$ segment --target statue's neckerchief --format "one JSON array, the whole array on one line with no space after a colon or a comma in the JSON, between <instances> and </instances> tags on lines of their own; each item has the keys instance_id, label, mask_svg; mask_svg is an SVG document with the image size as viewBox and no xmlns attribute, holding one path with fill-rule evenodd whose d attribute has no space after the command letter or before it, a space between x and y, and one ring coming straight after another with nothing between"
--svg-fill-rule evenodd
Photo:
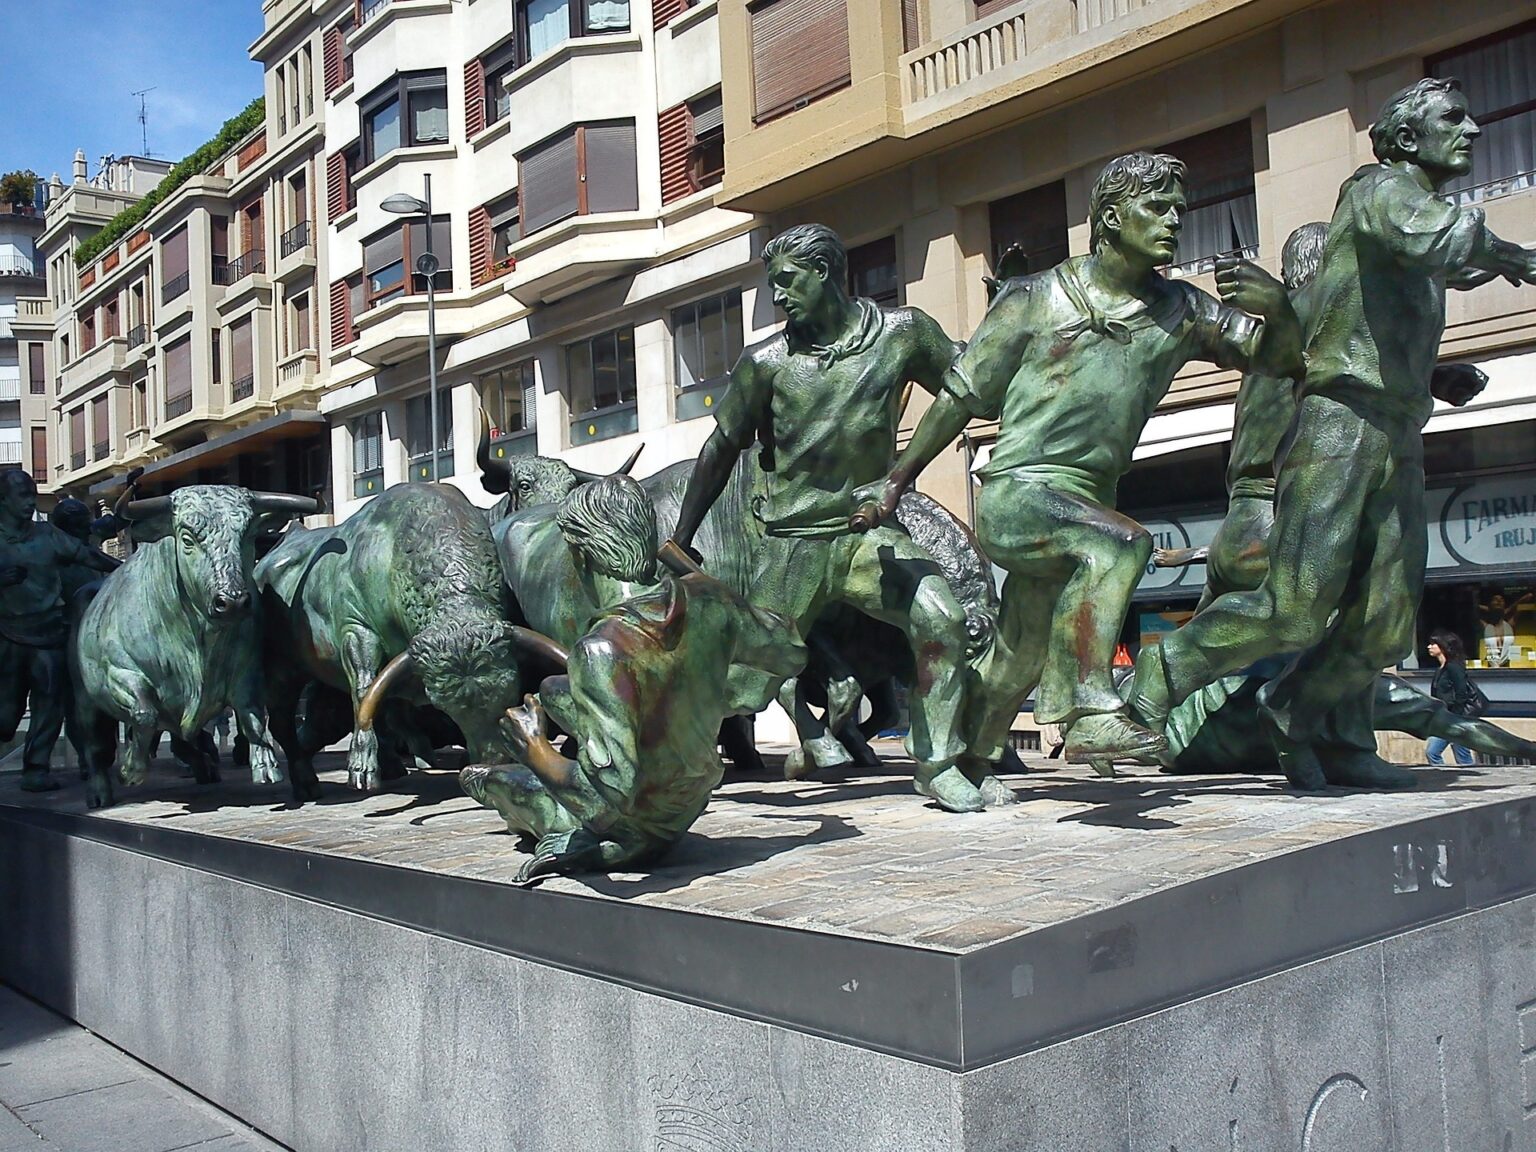
<instances>
[{"instance_id":1,"label":"statue's neckerchief","mask_svg":"<svg viewBox=\"0 0 1536 1152\"><path fill-rule=\"evenodd\" d=\"M1141 303L1128 315L1118 318L1109 316L1091 304L1070 260L1057 266L1056 271L1059 284L1071 303L1083 317L1056 328L1056 335L1069 343L1090 330L1123 345L1130 344L1134 330L1150 322L1152 318L1151 310Z\"/></svg>"},{"instance_id":2,"label":"statue's neckerchief","mask_svg":"<svg viewBox=\"0 0 1536 1152\"><path fill-rule=\"evenodd\" d=\"M858 322L846 336L828 345L809 344L798 348L792 329L786 329L786 338L792 352L802 352L815 355L821 368L828 369L839 360L863 351L874 344L882 330L883 314L879 306L867 298L854 298L851 302L859 311Z\"/></svg>"}]
</instances>

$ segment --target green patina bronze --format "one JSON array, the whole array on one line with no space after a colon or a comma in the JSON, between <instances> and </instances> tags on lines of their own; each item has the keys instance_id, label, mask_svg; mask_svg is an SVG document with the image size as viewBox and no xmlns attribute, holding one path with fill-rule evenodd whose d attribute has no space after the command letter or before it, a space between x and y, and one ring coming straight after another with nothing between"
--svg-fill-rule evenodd
<instances>
[{"instance_id":1,"label":"green patina bronze","mask_svg":"<svg viewBox=\"0 0 1536 1152\"><path fill-rule=\"evenodd\" d=\"M846 250L833 232L818 224L789 229L766 246L763 254L775 302L786 314L786 330L746 350L732 372L729 388L716 410L716 427L700 454L684 497L673 539L686 550L728 481L740 452L758 443L767 488L757 510L764 529L752 586L752 602L783 615L805 635L827 607L843 605L902 630L914 658L908 750L917 764L915 788L951 811L973 811L1011 798L983 760L959 764L965 748L959 732L967 677L965 616L932 556L896 527L881 525L864 532L852 531L860 487L884 475L893 460L904 387L911 382L937 393L958 348L926 314L910 308L886 309L846 294ZM811 745L806 754L815 761L820 751Z\"/></svg>"},{"instance_id":2,"label":"green patina bronze","mask_svg":"<svg viewBox=\"0 0 1536 1152\"><path fill-rule=\"evenodd\" d=\"M495 759L509 752L497 726L505 709L522 699L519 638L511 620L502 572L486 517L455 487L433 484L406 484L389 488L336 528L293 531L258 566L255 579L262 596L270 710L274 730L294 766L295 788L312 797L319 791L312 764L315 741L302 738L296 712L310 682L346 692L353 721L348 766L351 786L367 791L380 787L379 738L371 719L388 694L434 707L453 720L475 759ZM423 756L431 746L415 738L414 749Z\"/></svg>"},{"instance_id":3,"label":"green patina bronze","mask_svg":"<svg viewBox=\"0 0 1536 1152\"><path fill-rule=\"evenodd\" d=\"M575 557L575 582L558 593L565 606L549 611L548 621L570 621L591 609L595 614L570 652L567 672L544 680L537 695L507 714L503 724L516 764L471 766L460 775L466 793L502 814L510 829L536 840L533 858L519 872L520 883L548 873L645 866L663 854L697 820L724 771L715 743L722 719L760 710L804 663L805 650L789 621L751 605L721 582L699 572L675 577L658 571L655 508L637 483L615 476L576 489L553 520L540 517L541 527L553 526ZM546 716L578 742L577 758L566 758L551 744Z\"/></svg>"},{"instance_id":4,"label":"green patina bronze","mask_svg":"<svg viewBox=\"0 0 1536 1152\"><path fill-rule=\"evenodd\" d=\"M1177 632L1139 656L1133 707L1149 724L1160 727L1171 706L1230 672L1276 654L1297 653L1259 692L1260 713L1286 772L1294 786L1410 787L1416 778L1377 757L1372 710L1378 671L1410 654L1427 553L1421 429L1431 414L1448 276L1462 285L1499 274L1518 282L1536 280L1536 256L1491 234L1480 209L1456 206L1436 194L1446 182L1468 171L1477 128L1455 81L1429 78L1390 100L1370 133L1379 163L1361 169L1342 188L1317 275L1299 403L1278 475L1266 574L1258 588L1218 596ZM1464 397L1464 383L1451 376L1452 400Z\"/></svg>"},{"instance_id":5,"label":"green patina bronze","mask_svg":"<svg viewBox=\"0 0 1536 1152\"><path fill-rule=\"evenodd\" d=\"M77 589L118 567L118 562L50 523L35 521L37 491L32 476L18 468L0 472L0 740L12 739L30 703L31 712L23 751L22 789L45 792L59 787L48 775L52 751L63 728L70 695L65 646L68 631L67 608Z\"/></svg>"},{"instance_id":6,"label":"green patina bronze","mask_svg":"<svg viewBox=\"0 0 1536 1152\"><path fill-rule=\"evenodd\" d=\"M1007 572L996 640L969 701L965 733L973 754L995 759L1021 705L1036 687L1035 718L1066 729L1066 756L1108 773L1117 757L1153 761L1165 750L1162 736L1132 721L1109 676L1114 647L1131 595L1151 554L1151 538L1141 526L1114 510L1116 490L1141 431L1178 370L1194 359L1281 377L1300 373L1301 332L1282 285L1247 261L1219 261L1217 280L1225 305L1185 282L1165 280L1156 269L1173 261L1185 202L1184 165L1175 158L1138 153L1111 161L1094 185L1091 201L1092 252L1041 273L1003 282L969 346L943 380L943 390L888 478L862 492L877 521L889 516L901 493L973 417L1001 420L998 439L981 475L977 534L986 553Z\"/></svg>"}]
</instances>

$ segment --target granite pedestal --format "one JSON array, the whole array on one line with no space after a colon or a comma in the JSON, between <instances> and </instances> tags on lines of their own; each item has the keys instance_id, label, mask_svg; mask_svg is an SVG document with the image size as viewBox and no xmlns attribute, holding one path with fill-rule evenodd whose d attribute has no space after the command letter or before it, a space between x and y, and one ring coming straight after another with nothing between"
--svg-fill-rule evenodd
<instances>
[{"instance_id":1,"label":"granite pedestal","mask_svg":"<svg viewBox=\"0 0 1536 1152\"><path fill-rule=\"evenodd\" d=\"M1260 1152L1533 1152L1536 1122L1536 771L1518 768L1425 771L1416 793L1293 795L1254 777L1094 779L1054 762L1033 761L1013 807L964 818L940 813L911 793L909 765L832 782L742 781L728 784L678 852L655 874L553 880L532 891L509 885L522 857L496 817L460 794L451 773L421 773L372 798L347 793L333 761L325 800L294 809L281 791L234 783L197 788L167 765L110 811L87 813L79 787L38 799L0 779L0 976L279 1140L302 1151L515 1149L521 1152Z\"/></svg>"}]
</instances>

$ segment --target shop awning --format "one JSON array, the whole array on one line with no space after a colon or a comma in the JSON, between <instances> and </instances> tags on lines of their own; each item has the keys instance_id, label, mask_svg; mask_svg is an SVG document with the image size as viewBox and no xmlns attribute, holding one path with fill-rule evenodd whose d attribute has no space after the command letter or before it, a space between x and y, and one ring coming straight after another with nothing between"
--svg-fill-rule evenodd
<instances>
[{"instance_id":1,"label":"shop awning","mask_svg":"<svg viewBox=\"0 0 1536 1152\"><path fill-rule=\"evenodd\" d=\"M327 418L321 413L309 410L287 410L224 435L179 451L145 467L141 482L161 484L206 468L216 467L238 457L281 441L325 435L328 427ZM92 485L88 492L92 497L105 498L114 496L122 491L126 478L118 475Z\"/></svg>"}]
</instances>

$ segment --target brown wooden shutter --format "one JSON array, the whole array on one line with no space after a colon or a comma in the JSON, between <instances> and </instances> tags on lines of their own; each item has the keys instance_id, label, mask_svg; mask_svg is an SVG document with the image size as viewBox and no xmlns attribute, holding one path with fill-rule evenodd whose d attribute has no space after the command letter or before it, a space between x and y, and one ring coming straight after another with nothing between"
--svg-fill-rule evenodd
<instances>
[{"instance_id":1,"label":"brown wooden shutter","mask_svg":"<svg viewBox=\"0 0 1536 1152\"><path fill-rule=\"evenodd\" d=\"M85 411L83 406L71 410L70 417L70 450L74 453L82 453L86 452L85 437Z\"/></svg>"},{"instance_id":2,"label":"brown wooden shutter","mask_svg":"<svg viewBox=\"0 0 1536 1152\"><path fill-rule=\"evenodd\" d=\"M520 192L524 235L530 235L547 226L578 213L579 197L576 132L572 131L542 144L524 154L519 160Z\"/></svg>"},{"instance_id":3,"label":"brown wooden shutter","mask_svg":"<svg viewBox=\"0 0 1536 1152\"><path fill-rule=\"evenodd\" d=\"M165 354L165 398L167 402L191 394L193 385L191 338L186 338L167 347Z\"/></svg>"},{"instance_id":4,"label":"brown wooden shutter","mask_svg":"<svg viewBox=\"0 0 1536 1152\"><path fill-rule=\"evenodd\" d=\"M46 426L32 426L31 431L31 471L35 481L40 483L46 481L48 470L48 452L47 447L48 439Z\"/></svg>"},{"instance_id":5,"label":"brown wooden shutter","mask_svg":"<svg viewBox=\"0 0 1536 1152\"><path fill-rule=\"evenodd\" d=\"M979 20L990 16L994 13L1016 2L1016 0L977 0L976 6L976 15Z\"/></svg>"},{"instance_id":6,"label":"brown wooden shutter","mask_svg":"<svg viewBox=\"0 0 1536 1152\"><path fill-rule=\"evenodd\" d=\"M663 205L679 199L695 191L691 175L690 151L694 140L689 106L685 103L662 111L659 116L661 197Z\"/></svg>"},{"instance_id":7,"label":"brown wooden shutter","mask_svg":"<svg viewBox=\"0 0 1536 1152\"><path fill-rule=\"evenodd\" d=\"M162 283L167 283L189 272L188 255L188 237L186 227L183 227L167 239L162 246Z\"/></svg>"},{"instance_id":8,"label":"brown wooden shutter","mask_svg":"<svg viewBox=\"0 0 1536 1152\"><path fill-rule=\"evenodd\" d=\"M772 0L751 10L751 26L755 119L760 121L792 109L797 105L848 83L850 76L849 32L846 0Z\"/></svg>"},{"instance_id":9,"label":"brown wooden shutter","mask_svg":"<svg viewBox=\"0 0 1536 1152\"><path fill-rule=\"evenodd\" d=\"M483 59L477 58L466 63L464 70L466 134L471 137L483 130L486 126L485 85L485 71Z\"/></svg>"},{"instance_id":10,"label":"brown wooden shutter","mask_svg":"<svg viewBox=\"0 0 1536 1152\"><path fill-rule=\"evenodd\" d=\"M342 31L340 24L325 30L323 41L323 69L325 94L328 98L343 84L342 54L343 56Z\"/></svg>"},{"instance_id":11,"label":"brown wooden shutter","mask_svg":"<svg viewBox=\"0 0 1536 1152\"><path fill-rule=\"evenodd\" d=\"M901 8L904 51L912 51L921 44L919 5L918 0L902 0ZM1010 4L1014 0L1007 0Z\"/></svg>"},{"instance_id":12,"label":"brown wooden shutter","mask_svg":"<svg viewBox=\"0 0 1536 1152\"><path fill-rule=\"evenodd\" d=\"M350 304L350 295L349 286L346 280L339 280L331 283L330 290L331 341L333 349L353 342L354 337Z\"/></svg>"},{"instance_id":13,"label":"brown wooden shutter","mask_svg":"<svg viewBox=\"0 0 1536 1152\"><path fill-rule=\"evenodd\" d=\"M254 363L252 341L252 324L250 320L245 320L231 327L231 380L240 381L254 373Z\"/></svg>"},{"instance_id":14,"label":"brown wooden shutter","mask_svg":"<svg viewBox=\"0 0 1536 1152\"><path fill-rule=\"evenodd\" d=\"M585 170L587 198L586 212L595 213L638 210L638 184L635 125L632 120L614 123L585 126Z\"/></svg>"},{"instance_id":15,"label":"brown wooden shutter","mask_svg":"<svg viewBox=\"0 0 1536 1152\"><path fill-rule=\"evenodd\" d=\"M653 0L653 21L654 29L658 31L664 27L673 19L687 9L689 0Z\"/></svg>"},{"instance_id":16,"label":"brown wooden shutter","mask_svg":"<svg viewBox=\"0 0 1536 1152\"><path fill-rule=\"evenodd\" d=\"M487 207L481 205L471 210L469 217L469 248L472 286L478 287L492 278L490 265L492 232L490 214Z\"/></svg>"},{"instance_id":17,"label":"brown wooden shutter","mask_svg":"<svg viewBox=\"0 0 1536 1152\"><path fill-rule=\"evenodd\" d=\"M329 219L333 222L347 211L347 182L348 178L346 156L344 152L336 152L327 157L327 200Z\"/></svg>"}]
</instances>

